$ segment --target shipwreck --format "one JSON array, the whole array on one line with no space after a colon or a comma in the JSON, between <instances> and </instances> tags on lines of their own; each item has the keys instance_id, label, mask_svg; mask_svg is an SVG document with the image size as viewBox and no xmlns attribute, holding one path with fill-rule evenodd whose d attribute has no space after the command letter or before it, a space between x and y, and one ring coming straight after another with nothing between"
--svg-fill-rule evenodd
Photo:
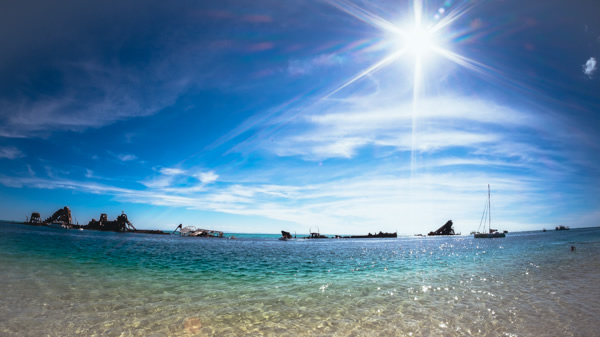
<instances>
[{"instance_id":1,"label":"shipwreck","mask_svg":"<svg viewBox=\"0 0 600 337\"><path fill-rule=\"evenodd\" d=\"M23 223L27 225L40 226L46 226L50 225L59 226L65 228L72 228L73 225L72 220L71 211L69 207L65 206L65 207L58 210L49 217L42 221L41 214L38 212L32 212L31 216Z\"/></svg>"},{"instance_id":2,"label":"shipwreck","mask_svg":"<svg viewBox=\"0 0 600 337\"><path fill-rule=\"evenodd\" d=\"M116 220L108 220L107 214L105 213L100 214L99 220L93 219L85 226L83 226L84 229L106 231L121 232L136 231L136 229L132 223L128 219L126 214L123 211L122 214L118 216Z\"/></svg>"},{"instance_id":3,"label":"shipwreck","mask_svg":"<svg viewBox=\"0 0 600 337\"><path fill-rule=\"evenodd\" d=\"M109 220L106 213L101 213L99 220L93 219L85 226L80 226L82 229L91 230L107 231L118 232L129 232L143 234L159 234L164 235L169 234L159 230L149 230L137 229L128 219L127 215L122 211L121 215L120 215L114 220Z\"/></svg>"},{"instance_id":4,"label":"shipwreck","mask_svg":"<svg viewBox=\"0 0 600 337\"><path fill-rule=\"evenodd\" d=\"M368 235L360 235L344 236L339 238L351 238L353 239L358 238L362 239L363 238L397 238L397 232L391 233L384 232L380 231L379 233L368 233Z\"/></svg>"},{"instance_id":5,"label":"shipwreck","mask_svg":"<svg viewBox=\"0 0 600 337\"><path fill-rule=\"evenodd\" d=\"M173 234L179 230L181 236L198 237L202 237L223 238L224 236L224 232L220 231L204 229L198 228L194 226L188 226L184 227L181 223L173 232Z\"/></svg>"},{"instance_id":6,"label":"shipwreck","mask_svg":"<svg viewBox=\"0 0 600 337\"><path fill-rule=\"evenodd\" d=\"M459 233L455 233L454 229L453 228L453 224L452 220L448 220L446 223L435 231L430 232L429 231L428 236L441 236L458 235L462 235Z\"/></svg>"}]
</instances>

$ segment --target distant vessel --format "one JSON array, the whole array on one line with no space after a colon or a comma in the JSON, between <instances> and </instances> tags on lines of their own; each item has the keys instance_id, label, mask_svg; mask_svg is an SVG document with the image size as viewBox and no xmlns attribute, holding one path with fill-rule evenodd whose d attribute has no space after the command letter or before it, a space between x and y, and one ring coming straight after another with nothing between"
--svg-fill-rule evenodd
<instances>
[{"instance_id":1,"label":"distant vessel","mask_svg":"<svg viewBox=\"0 0 600 337\"><path fill-rule=\"evenodd\" d=\"M561 226L558 226L554 229L557 230L567 230L571 229L567 226L559 225Z\"/></svg>"},{"instance_id":2,"label":"distant vessel","mask_svg":"<svg viewBox=\"0 0 600 337\"><path fill-rule=\"evenodd\" d=\"M474 238L501 238L505 237L505 233L501 233L496 229L491 229L491 208L490 187L488 183L488 201L485 207L480 224L480 229L483 223L483 232L479 232L474 233ZM485 233L486 225L485 221L487 223L487 227L488 231ZM487 221L486 220L486 211L487 213Z\"/></svg>"},{"instance_id":3,"label":"distant vessel","mask_svg":"<svg viewBox=\"0 0 600 337\"><path fill-rule=\"evenodd\" d=\"M311 232L309 237L304 237L304 239L327 239L330 237L323 235L322 235L318 232Z\"/></svg>"},{"instance_id":4,"label":"distant vessel","mask_svg":"<svg viewBox=\"0 0 600 337\"><path fill-rule=\"evenodd\" d=\"M321 235L319 230L317 227L317 232L312 232L312 227L309 231L310 236L306 237L303 238L306 239L328 239L330 238L324 235Z\"/></svg>"}]
</instances>

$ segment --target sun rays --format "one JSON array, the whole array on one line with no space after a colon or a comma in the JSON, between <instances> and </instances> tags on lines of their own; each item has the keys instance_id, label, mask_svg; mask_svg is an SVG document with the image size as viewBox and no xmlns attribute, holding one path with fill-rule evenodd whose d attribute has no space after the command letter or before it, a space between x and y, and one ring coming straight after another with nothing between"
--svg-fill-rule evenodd
<instances>
[{"instance_id":1,"label":"sun rays","mask_svg":"<svg viewBox=\"0 0 600 337\"><path fill-rule=\"evenodd\" d=\"M427 74L427 65L439 56L467 69L488 77L495 71L491 67L451 50L452 46L449 30L452 24L459 23L461 18L474 7L469 3L454 4L450 1L446 1L443 6L430 13L425 10L423 0L413 0L410 4L412 8L412 15L404 22L396 23L385 19L347 0L328 0L327 2L342 11L376 28L389 37L392 48L383 58L362 70L340 85L323 98L327 98L339 92L347 87L403 58L412 58L413 75L412 80L412 104L411 173L412 177L417 166L416 157L416 138L421 99L424 97L424 80Z\"/></svg>"}]
</instances>

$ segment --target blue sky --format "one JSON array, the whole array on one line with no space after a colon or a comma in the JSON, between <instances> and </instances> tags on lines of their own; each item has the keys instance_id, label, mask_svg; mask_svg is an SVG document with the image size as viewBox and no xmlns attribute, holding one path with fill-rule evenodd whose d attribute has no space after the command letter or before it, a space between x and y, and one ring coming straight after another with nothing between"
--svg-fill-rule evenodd
<instances>
[{"instance_id":1,"label":"blue sky","mask_svg":"<svg viewBox=\"0 0 600 337\"><path fill-rule=\"evenodd\" d=\"M271 1L181 1L171 5L160 1L47 2L28 0L0 5L0 218L19 220L37 210L44 217L64 206L71 207L74 217L82 224L106 212L113 219L124 210L137 228L173 229L178 223L227 231L275 233L282 230L302 232L317 228L323 233L361 233L396 230L401 234L427 233L452 219L457 230L466 233L477 229L491 184L493 226L510 231L531 230L566 225L573 227L597 226L600 218L600 172L597 159L600 152L600 74L596 63L600 56L600 4L596 1L433 1L354 1L332 0L291 2Z\"/></svg>"}]
</instances>

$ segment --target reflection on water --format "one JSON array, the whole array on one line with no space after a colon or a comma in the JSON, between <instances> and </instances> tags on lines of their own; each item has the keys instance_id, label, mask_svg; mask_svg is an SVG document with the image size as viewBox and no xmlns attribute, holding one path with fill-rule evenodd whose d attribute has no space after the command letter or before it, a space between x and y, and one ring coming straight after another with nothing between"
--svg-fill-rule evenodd
<instances>
[{"instance_id":1,"label":"reflection on water","mask_svg":"<svg viewBox=\"0 0 600 337\"><path fill-rule=\"evenodd\" d=\"M303 240L282 242L272 238L246 238L239 240L205 239L63 230L5 224L0 226L0 271L4 287L0 300L0 335L101 335L296 336L417 336L440 335L450 336L491 335L503 336L576 335L595 335L595 318L600 312L597 302L600 292L595 285L599 277L600 229L511 234L504 239L475 240L470 237L342 240ZM570 245L578 246L575 252L570 251Z\"/></svg>"}]
</instances>

